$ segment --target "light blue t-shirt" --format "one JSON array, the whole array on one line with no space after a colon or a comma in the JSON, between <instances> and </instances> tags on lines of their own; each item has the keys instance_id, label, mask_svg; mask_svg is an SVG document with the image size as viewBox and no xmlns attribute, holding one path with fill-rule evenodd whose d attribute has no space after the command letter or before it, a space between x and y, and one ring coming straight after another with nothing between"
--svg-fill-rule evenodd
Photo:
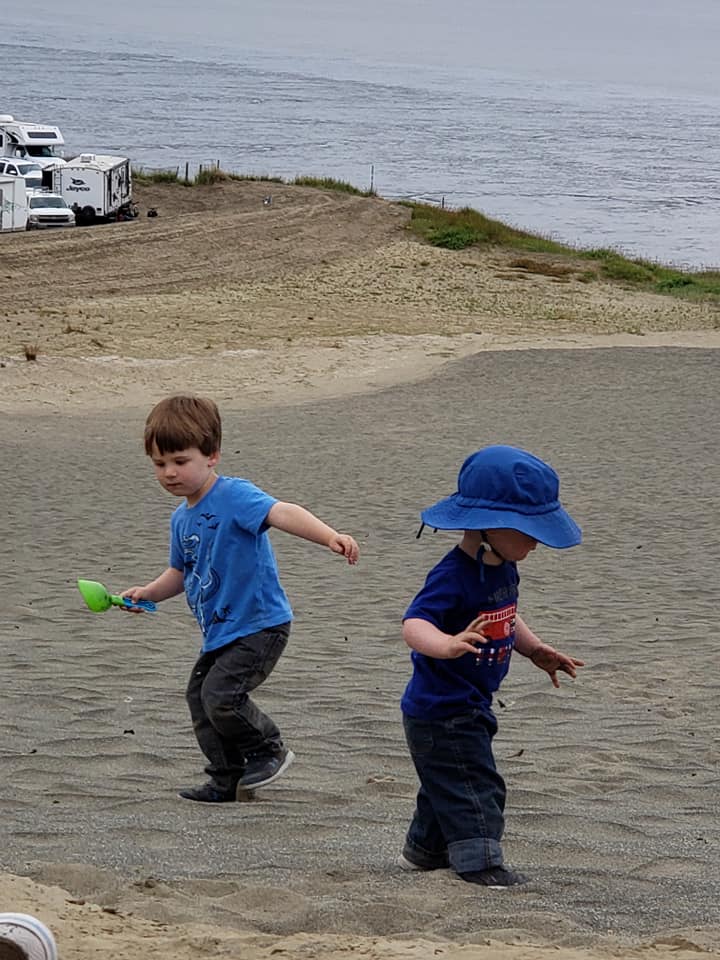
<instances>
[{"instance_id":1,"label":"light blue t-shirt","mask_svg":"<svg viewBox=\"0 0 720 960\"><path fill-rule=\"evenodd\" d=\"M277 500L247 480L220 476L201 500L191 508L185 502L176 509L171 518L170 566L183 572L186 599L203 632L203 652L215 650L238 638L290 621L292 610L279 580L277 564L268 535L267 515Z\"/></svg>"}]
</instances>

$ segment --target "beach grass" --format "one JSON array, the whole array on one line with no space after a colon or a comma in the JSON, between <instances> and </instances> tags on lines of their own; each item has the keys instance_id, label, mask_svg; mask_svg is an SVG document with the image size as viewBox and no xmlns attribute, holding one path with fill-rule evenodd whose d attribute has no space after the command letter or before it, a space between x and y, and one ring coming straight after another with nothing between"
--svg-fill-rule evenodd
<instances>
[{"instance_id":1,"label":"beach grass","mask_svg":"<svg viewBox=\"0 0 720 960\"><path fill-rule=\"evenodd\" d=\"M329 177L320 177L309 175L299 175L292 179L286 179L275 175L228 172L216 165L201 165L191 178L182 175L180 167L160 169L133 168L132 173L134 179L139 183L178 183L188 186L202 186L227 181L241 181L264 182L331 190L358 196L367 197L378 196L373 189L364 190L355 186L349 182Z\"/></svg>"},{"instance_id":2,"label":"beach grass","mask_svg":"<svg viewBox=\"0 0 720 960\"><path fill-rule=\"evenodd\" d=\"M435 246L456 250L482 244L489 244L535 252L560 253L568 252L570 248L546 237L518 229L491 218L472 208L449 209L435 205L410 201L400 201L411 209L410 230Z\"/></svg>"},{"instance_id":3,"label":"beach grass","mask_svg":"<svg viewBox=\"0 0 720 960\"><path fill-rule=\"evenodd\" d=\"M579 256L599 263L603 277L643 287L659 293L670 294L692 299L715 299L720 297L720 271L714 270L688 271L639 258L627 258L612 249L603 248L579 251Z\"/></svg>"},{"instance_id":4,"label":"beach grass","mask_svg":"<svg viewBox=\"0 0 720 960\"><path fill-rule=\"evenodd\" d=\"M458 251L472 246L491 245L529 253L554 255L553 259L531 260L526 257L512 262L512 266L531 272L558 277L572 272L572 267L563 264L563 260L577 264L578 260L587 261L587 268L581 272L582 282L592 282L594 278L611 280L653 292L697 300L720 300L720 270L691 271L639 258L631 258L612 248L584 249L561 243L545 236L516 228L487 216L471 208L453 210L426 203L403 201L411 210L410 231L435 246Z\"/></svg>"},{"instance_id":5,"label":"beach grass","mask_svg":"<svg viewBox=\"0 0 720 960\"><path fill-rule=\"evenodd\" d=\"M372 189L364 190L353 185L348 182L329 177L301 176L296 177L291 181L289 181L292 185L312 187L320 189L329 189L358 196L369 197L377 196L376 192Z\"/></svg>"},{"instance_id":6,"label":"beach grass","mask_svg":"<svg viewBox=\"0 0 720 960\"><path fill-rule=\"evenodd\" d=\"M136 182L145 184L154 183L182 183L178 168L158 169L149 170L144 168L140 168L132 167L132 177Z\"/></svg>"}]
</instances>

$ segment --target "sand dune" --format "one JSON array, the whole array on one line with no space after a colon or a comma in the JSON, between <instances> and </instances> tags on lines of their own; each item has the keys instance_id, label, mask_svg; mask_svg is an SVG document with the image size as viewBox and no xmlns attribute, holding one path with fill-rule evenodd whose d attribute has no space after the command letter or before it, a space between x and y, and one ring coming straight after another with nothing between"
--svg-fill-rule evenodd
<instances>
[{"instance_id":1,"label":"sand dune","mask_svg":"<svg viewBox=\"0 0 720 960\"><path fill-rule=\"evenodd\" d=\"M225 470L244 475L357 533L363 562L352 571L307 544L276 536L281 569L298 615L290 648L261 694L299 756L289 775L248 804L198 809L175 798L176 787L199 778L201 765L181 695L198 639L182 600L169 601L156 617L97 616L83 609L73 580L91 575L118 587L150 575L165 563L165 527L172 505L153 480L138 444L142 417L133 409L77 414L60 409L3 420L3 447L7 452L7 574L1 587L7 683L0 718L3 765L3 868L68 892L31 887L27 880L6 878L2 888L8 909L36 909L55 929L65 957L87 958L104 949L139 958L143 950L174 958L195 955L325 957L488 956L517 949L519 957L539 957L552 946L573 954L652 949L653 955L718 949L717 794L718 735L712 705L719 656L712 631L715 592L707 580L720 552L716 515L718 399L709 387L718 369L715 349L614 349L499 352L456 360L420 382L340 399L253 409L226 400ZM452 540L445 533L414 539L418 509L452 484L459 459L473 446L499 439L529 446L559 467L568 503L585 527L585 546L569 553L540 552L525 564L523 613L543 637L588 661L581 677L558 692L519 657L500 696L497 754L509 785L507 857L533 877L528 887L499 893L467 887L447 873L407 877L394 864L412 806L416 780L404 748L397 703L409 666L398 636L399 616L426 569Z\"/></svg>"},{"instance_id":2,"label":"sand dune","mask_svg":"<svg viewBox=\"0 0 720 960\"><path fill-rule=\"evenodd\" d=\"M714 635L720 538L718 518L718 308L587 280L587 262L561 273L524 268L508 250L439 251L409 239L406 209L382 202L279 187L270 212L259 203L266 185L226 185L192 192L153 187L141 200L159 208L158 220L53 235L0 237L6 309L0 336L1 431L6 515L0 625L5 660L0 725L1 902L4 909L35 913L55 930L63 960L230 957L492 960L632 956L667 959L720 951L717 721L713 710L720 656ZM532 877L526 888L480 891L443 872L409 877L394 865L413 806L416 781L402 738L398 701L410 667L398 633L401 614L431 564L454 541L445 533L415 538L419 509L453 487L459 463L470 450L487 442L516 442L551 460L561 473L567 503L586 531L583 547L566 553L539 550L523 567L522 612L542 637L588 662L577 681L558 690L519 656L499 697L498 760L509 784L507 858ZM145 412L164 393L188 389L212 394L225 412L224 468L305 505L358 536L363 558L352 570L311 545L275 536L282 574L297 615L288 651L260 694L299 757L289 774L250 803L199 808L176 797L177 788L203 777L182 694L199 639L182 600L169 601L156 616L93 615L83 607L74 580L89 576L120 590L164 567L170 501L153 479L139 443ZM23 348L35 344L39 360L26 362Z\"/></svg>"}]
</instances>

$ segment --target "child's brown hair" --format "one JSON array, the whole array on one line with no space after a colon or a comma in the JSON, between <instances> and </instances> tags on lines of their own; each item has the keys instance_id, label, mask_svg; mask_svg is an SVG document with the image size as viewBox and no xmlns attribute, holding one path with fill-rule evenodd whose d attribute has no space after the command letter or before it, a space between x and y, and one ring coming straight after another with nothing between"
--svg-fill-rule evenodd
<instances>
[{"instance_id":1,"label":"child's brown hair","mask_svg":"<svg viewBox=\"0 0 720 960\"><path fill-rule=\"evenodd\" d=\"M216 404L211 399L190 395L174 395L166 398L158 403L151 411L146 420L144 435L145 452L150 456L155 448L161 455L194 447L198 449L206 456L220 451L222 435L220 414Z\"/></svg>"}]
</instances>

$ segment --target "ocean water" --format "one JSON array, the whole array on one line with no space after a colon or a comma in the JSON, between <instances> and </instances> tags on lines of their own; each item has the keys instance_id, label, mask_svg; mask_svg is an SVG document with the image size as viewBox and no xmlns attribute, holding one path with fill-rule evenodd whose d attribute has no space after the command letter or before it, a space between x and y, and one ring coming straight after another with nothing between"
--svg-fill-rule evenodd
<instances>
[{"instance_id":1,"label":"ocean water","mask_svg":"<svg viewBox=\"0 0 720 960\"><path fill-rule=\"evenodd\" d=\"M629 254L695 268L720 265L720 57L720 4L715 0L689 0L682 8L663 0L607 0L602 12L570 0L412 0L369 0L361 7L346 0L307 0L301 8L290 0L236 3L231 0L208 0L200 11L186 0L112 3L65 0L61 7L41 0L27 0L21 9L4 13L0 41L0 113L61 126L70 156L85 150L128 155L138 167L161 168L216 162L229 171L290 177L302 174L336 177L392 198L407 197L474 207L507 222L585 247L612 246Z\"/></svg>"}]
</instances>

